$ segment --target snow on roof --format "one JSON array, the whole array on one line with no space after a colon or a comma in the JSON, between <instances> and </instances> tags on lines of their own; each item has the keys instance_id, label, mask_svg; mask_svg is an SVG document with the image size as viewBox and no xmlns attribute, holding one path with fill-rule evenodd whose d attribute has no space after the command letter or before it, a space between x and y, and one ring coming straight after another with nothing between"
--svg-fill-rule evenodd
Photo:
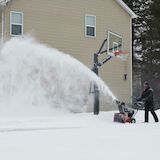
<instances>
[{"instance_id":1,"label":"snow on roof","mask_svg":"<svg viewBox=\"0 0 160 160\"><path fill-rule=\"evenodd\" d=\"M5 6L9 1L12 1L10 0L0 0L0 4L1 6Z\"/></svg>"},{"instance_id":2,"label":"snow on roof","mask_svg":"<svg viewBox=\"0 0 160 160\"><path fill-rule=\"evenodd\" d=\"M122 0L116 0L116 1L125 11L129 13L132 19L139 17L125 4Z\"/></svg>"}]
</instances>

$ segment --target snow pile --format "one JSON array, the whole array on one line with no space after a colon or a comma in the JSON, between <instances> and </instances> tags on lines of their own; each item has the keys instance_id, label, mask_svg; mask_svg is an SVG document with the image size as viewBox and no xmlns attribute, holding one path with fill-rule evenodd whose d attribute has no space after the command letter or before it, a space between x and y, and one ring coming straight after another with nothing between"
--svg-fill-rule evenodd
<instances>
[{"instance_id":1,"label":"snow pile","mask_svg":"<svg viewBox=\"0 0 160 160\"><path fill-rule=\"evenodd\" d=\"M26 37L27 38L13 38L4 44L4 46L1 52L0 63L0 110L6 110L6 106L11 111L15 110L16 107L18 112L20 108L23 112L27 111L24 109L31 109L40 108L45 111L48 108L61 108L75 112L83 112L90 96L90 86L93 81L98 85L100 90L108 97L108 101L110 102L116 98L110 90L103 81L98 78L93 72L77 60L70 56L62 53L55 49L50 48L44 45L40 44L34 40Z\"/></svg>"}]
</instances>

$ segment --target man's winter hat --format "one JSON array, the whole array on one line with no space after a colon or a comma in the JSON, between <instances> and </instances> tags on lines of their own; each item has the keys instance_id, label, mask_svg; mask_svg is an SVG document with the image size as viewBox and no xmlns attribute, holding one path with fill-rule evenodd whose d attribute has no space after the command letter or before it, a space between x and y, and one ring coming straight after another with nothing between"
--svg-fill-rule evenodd
<instances>
[{"instance_id":1,"label":"man's winter hat","mask_svg":"<svg viewBox=\"0 0 160 160\"><path fill-rule=\"evenodd\" d=\"M149 84L146 80L144 83L144 85L150 86L149 85Z\"/></svg>"}]
</instances>

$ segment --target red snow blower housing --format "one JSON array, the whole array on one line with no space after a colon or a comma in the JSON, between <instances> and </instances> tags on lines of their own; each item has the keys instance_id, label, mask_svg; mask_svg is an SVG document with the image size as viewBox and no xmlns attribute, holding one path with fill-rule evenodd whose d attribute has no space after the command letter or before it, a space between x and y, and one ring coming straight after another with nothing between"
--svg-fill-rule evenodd
<instances>
[{"instance_id":1,"label":"red snow blower housing","mask_svg":"<svg viewBox=\"0 0 160 160\"><path fill-rule=\"evenodd\" d=\"M114 122L127 123L136 123L136 119L134 117L136 114L138 110L136 112L134 109L127 107L126 107L124 102L116 101L117 105L118 105L119 113L115 113L114 116Z\"/></svg>"}]
</instances>

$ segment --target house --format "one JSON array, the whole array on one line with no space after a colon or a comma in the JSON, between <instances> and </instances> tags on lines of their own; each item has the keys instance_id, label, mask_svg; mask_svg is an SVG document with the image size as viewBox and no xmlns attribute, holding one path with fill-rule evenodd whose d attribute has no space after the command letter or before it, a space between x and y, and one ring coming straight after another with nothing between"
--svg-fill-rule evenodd
<instances>
[{"instance_id":1,"label":"house","mask_svg":"<svg viewBox=\"0 0 160 160\"><path fill-rule=\"evenodd\" d=\"M118 99L128 102L131 102L132 90L132 19L137 17L121 0L47 0L1 0L1 9L0 32L2 41L2 45L7 40L15 36L22 36L26 34L29 34L41 42L49 45L71 55L79 60L90 68L93 66L93 53L96 53L103 41L108 37L108 32L121 38L123 50L128 52L127 60L123 61L115 57L99 69L99 75L108 85ZM105 99L104 96L100 106L106 105L104 104ZM116 42L112 45L116 46L118 43Z\"/></svg>"}]
</instances>

